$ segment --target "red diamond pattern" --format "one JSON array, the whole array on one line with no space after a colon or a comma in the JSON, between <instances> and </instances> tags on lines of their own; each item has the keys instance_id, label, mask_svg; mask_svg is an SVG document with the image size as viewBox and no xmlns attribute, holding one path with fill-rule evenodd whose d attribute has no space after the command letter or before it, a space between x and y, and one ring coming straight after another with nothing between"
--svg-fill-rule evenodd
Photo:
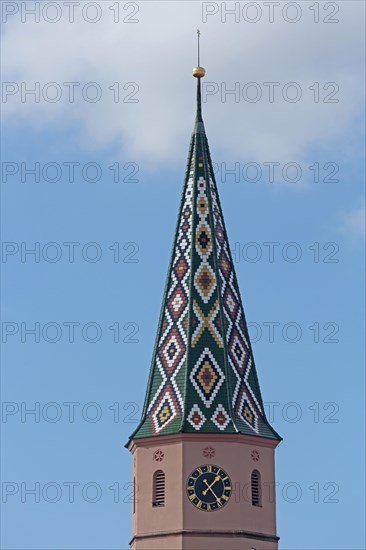
<instances>
[{"instance_id":1,"label":"red diamond pattern","mask_svg":"<svg viewBox=\"0 0 366 550\"><path fill-rule=\"evenodd\" d=\"M173 328L173 329L168 335L165 341L162 346L159 350L159 356L164 367L168 374L169 374L175 369L183 355L185 351L185 347L177 329Z\"/></svg>"}]
</instances>

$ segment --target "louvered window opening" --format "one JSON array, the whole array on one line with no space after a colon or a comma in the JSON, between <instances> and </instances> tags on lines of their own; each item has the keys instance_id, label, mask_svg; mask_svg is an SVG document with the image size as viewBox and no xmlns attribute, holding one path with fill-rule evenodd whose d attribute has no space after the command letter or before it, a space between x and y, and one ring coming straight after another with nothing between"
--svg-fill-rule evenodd
<instances>
[{"instance_id":1,"label":"louvered window opening","mask_svg":"<svg viewBox=\"0 0 366 550\"><path fill-rule=\"evenodd\" d=\"M163 471L160 470L154 473L154 481L153 502L153 506L164 506L165 504L165 475Z\"/></svg>"},{"instance_id":2,"label":"louvered window opening","mask_svg":"<svg viewBox=\"0 0 366 550\"><path fill-rule=\"evenodd\" d=\"M134 476L133 478L133 513L137 512L136 511L136 481Z\"/></svg>"},{"instance_id":3,"label":"louvered window opening","mask_svg":"<svg viewBox=\"0 0 366 550\"><path fill-rule=\"evenodd\" d=\"M261 496L260 477L260 473L256 470L252 471L251 480L252 502L253 507L254 506L261 506Z\"/></svg>"}]
</instances>

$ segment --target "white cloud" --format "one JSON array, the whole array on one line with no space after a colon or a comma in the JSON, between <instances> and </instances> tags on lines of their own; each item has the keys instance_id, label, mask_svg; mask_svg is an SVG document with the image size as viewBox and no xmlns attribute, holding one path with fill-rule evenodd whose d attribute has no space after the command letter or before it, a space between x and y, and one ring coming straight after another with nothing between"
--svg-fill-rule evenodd
<instances>
[{"instance_id":1,"label":"white cloud","mask_svg":"<svg viewBox=\"0 0 366 550\"><path fill-rule=\"evenodd\" d=\"M364 236L366 231L366 205L362 205L355 208L351 211L343 215L342 231L348 234L355 236Z\"/></svg>"},{"instance_id":2,"label":"white cloud","mask_svg":"<svg viewBox=\"0 0 366 550\"><path fill-rule=\"evenodd\" d=\"M310 148L331 152L333 146L350 128L355 115L362 105L363 42L363 2L342 2L337 24L312 23L313 13L303 4L303 18L297 23L291 24L276 16L274 23L269 23L266 14L255 25L242 21L236 24L231 16L222 24L219 14L208 18L206 25L201 23L201 2L139 2L138 24L113 23L113 12L109 9L116 2L102 1L103 16L97 24L86 23L78 15L70 25L65 15L58 23L21 23L19 15L10 17L3 36L4 68L3 81L26 82L30 88L34 82L58 82L66 95L65 82L98 82L103 91L103 98L95 104L80 100L72 104L62 100L56 103L28 101L22 104L18 94L3 105L5 114L13 124L29 125L40 131L64 127L72 129L80 146L87 150L116 149L123 158L135 159L155 167L180 159L186 148L194 117L195 83L190 75L195 59L195 30L198 25L202 30L202 63L207 69L206 82L215 82L220 90L232 89L238 81L241 93L246 82L257 82L263 93L263 99L254 104L241 99L237 104L230 94L223 103L219 92L209 97L204 106L204 116L210 142L226 161L300 161ZM139 103L113 103L110 85L116 82L137 82ZM340 87L337 103L313 103L314 91L308 88L315 82L319 82L321 98L333 89L322 90L323 83L336 82ZM294 81L301 85L302 99L295 104L281 99L283 84ZM268 88L263 82L281 82L275 89L277 99L272 104L267 101ZM121 17L128 14L121 9Z\"/></svg>"}]
</instances>

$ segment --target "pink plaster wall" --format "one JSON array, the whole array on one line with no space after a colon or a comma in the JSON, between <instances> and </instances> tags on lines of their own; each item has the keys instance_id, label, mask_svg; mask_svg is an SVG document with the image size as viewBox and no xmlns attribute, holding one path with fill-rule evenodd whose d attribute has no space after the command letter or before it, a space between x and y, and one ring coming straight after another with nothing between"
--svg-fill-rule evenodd
<instances>
[{"instance_id":1,"label":"pink plaster wall","mask_svg":"<svg viewBox=\"0 0 366 550\"><path fill-rule=\"evenodd\" d=\"M276 536L276 510L274 494L275 473L274 468L274 448L278 442L241 435L179 434L172 436L164 436L139 440L131 443L129 447L133 455L133 475L136 480L136 500L132 523L132 550L181 550L185 549L236 550L276 550L278 546L277 542L249 539L232 532L246 531ZM186 481L190 473L197 467L204 464L214 464L224 469L229 475L232 482L233 492L229 501L222 509L212 512L207 512L196 509L186 496ZM165 507L152 507L152 488L153 473L160 468L165 472L166 488ZM250 487L252 469L256 469L261 473L262 489L262 507L252 506ZM203 456L203 449L208 446L215 448L215 458L207 458ZM154 452L160 448L165 454L162 462L153 461ZM253 449L260 453L260 461L254 462L251 456ZM207 531L217 531L211 535Z\"/></svg>"}]
</instances>

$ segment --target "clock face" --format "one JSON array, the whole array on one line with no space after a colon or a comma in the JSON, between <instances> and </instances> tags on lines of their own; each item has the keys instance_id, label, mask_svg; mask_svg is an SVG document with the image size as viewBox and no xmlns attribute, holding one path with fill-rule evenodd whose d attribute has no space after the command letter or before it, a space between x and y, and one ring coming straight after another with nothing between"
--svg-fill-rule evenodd
<instances>
[{"instance_id":1,"label":"clock face","mask_svg":"<svg viewBox=\"0 0 366 550\"><path fill-rule=\"evenodd\" d=\"M220 467L213 465L204 465L195 469L188 478L187 483L187 495L192 504L201 510L209 512L221 509L228 501L231 495L232 488L230 479L227 473Z\"/></svg>"}]
</instances>

